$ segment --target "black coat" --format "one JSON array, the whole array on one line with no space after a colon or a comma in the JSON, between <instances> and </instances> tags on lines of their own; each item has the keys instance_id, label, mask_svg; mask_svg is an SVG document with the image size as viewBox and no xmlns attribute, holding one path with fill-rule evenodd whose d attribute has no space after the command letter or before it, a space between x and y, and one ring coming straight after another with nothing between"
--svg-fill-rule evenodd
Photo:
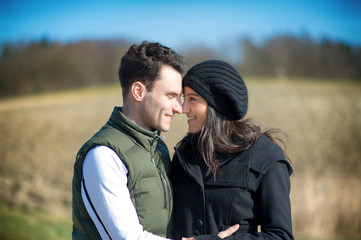
<instances>
[{"instance_id":1,"label":"black coat","mask_svg":"<svg viewBox=\"0 0 361 240\"><path fill-rule=\"evenodd\" d=\"M217 174L215 181L211 175L202 174L199 155L192 151L193 145L187 140L175 153L172 163L171 179L173 184L174 193L173 228L172 234L175 239L185 237L198 236L197 239L221 239L217 236L218 232L238 223L240 227L238 231L227 239L293 239L289 193L290 193L290 182L289 177L292 173L292 169L279 146L272 142L263 134L252 146L245 151L235 155L221 166L221 174ZM257 228L260 224L262 232L257 232Z\"/></svg>"}]
</instances>

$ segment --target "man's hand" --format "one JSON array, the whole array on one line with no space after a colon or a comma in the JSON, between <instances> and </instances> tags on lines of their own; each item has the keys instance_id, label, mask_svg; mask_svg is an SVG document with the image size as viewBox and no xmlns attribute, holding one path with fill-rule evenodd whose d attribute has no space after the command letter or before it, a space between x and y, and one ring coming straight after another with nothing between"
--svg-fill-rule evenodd
<instances>
[{"instance_id":1,"label":"man's hand","mask_svg":"<svg viewBox=\"0 0 361 240\"><path fill-rule=\"evenodd\" d=\"M230 236L239 229L239 224L236 224L232 226L225 230L218 233L218 236L223 239Z\"/></svg>"},{"instance_id":2,"label":"man's hand","mask_svg":"<svg viewBox=\"0 0 361 240\"><path fill-rule=\"evenodd\" d=\"M225 230L218 233L217 235L222 239L223 239L230 236L239 229L239 224L236 224L232 226ZM188 238L182 238L182 240L196 240L196 238L195 237L192 237Z\"/></svg>"}]
</instances>

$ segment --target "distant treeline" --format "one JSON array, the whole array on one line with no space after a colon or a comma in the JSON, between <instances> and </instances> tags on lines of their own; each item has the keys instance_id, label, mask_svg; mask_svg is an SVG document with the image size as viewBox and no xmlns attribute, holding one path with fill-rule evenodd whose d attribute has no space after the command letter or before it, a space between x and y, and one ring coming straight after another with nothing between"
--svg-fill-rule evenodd
<instances>
[{"instance_id":1,"label":"distant treeline","mask_svg":"<svg viewBox=\"0 0 361 240\"><path fill-rule=\"evenodd\" d=\"M110 40L86 40L70 43L59 43L44 38L38 41L4 44L1 51L0 62L0 97L13 96L93 85L97 85L117 82L117 71L121 57L132 43L124 39ZM301 77L326 78L361 81L361 47L352 47L347 44L326 39L318 42L307 37L297 37L289 35L284 35L271 38L261 44L256 44L249 39L239 39L239 62L232 62L240 71L243 76L261 76L286 78ZM227 59L226 53L202 46L189 46L178 52L186 57L189 67L202 60L213 58Z\"/></svg>"},{"instance_id":2,"label":"distant treeline","mask_svg":"<svg viewBox=\"0 0 361 240\"><path fill-rule=\"evenodd\" d=\"M52 42L45 39L38 42L10 44L3 46L0 62L0 97L28 94L93 85L97 85L101 84L114 82L117 77L117 71L121 56L129 45L127 42L121 40L113 41L82 41L73 43L63 44L56 42Z\"/></svg>"},{"instance_id":3,"label":"distant treeline","mask_svg":"<svg viewBox=\"0 0 361 240\"><path fill-rule=\"evenodd\" d=\"M320 41L313 40L306 35L298 38L294 36L277 36L270 39L260 46L256 45L251 41L246 39L242 41L242 46L245 52L243 61L241 67L244 73L248 75L288 77L305 77L335 79L361 80L361 46L353 47L345 43L332 41L328 39L324 39Z\"/></svg>"}]
</instances>

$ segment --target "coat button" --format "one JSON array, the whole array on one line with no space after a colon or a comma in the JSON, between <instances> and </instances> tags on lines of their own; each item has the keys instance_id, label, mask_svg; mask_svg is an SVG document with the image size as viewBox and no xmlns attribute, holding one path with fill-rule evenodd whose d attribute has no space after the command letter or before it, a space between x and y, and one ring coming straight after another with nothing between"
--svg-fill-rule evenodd
<instances>
[{"instance_id":1,"label":"coat button","mask_svg":"<svg viewBox=\"0 0 361 240\"><path fill-rule=\"evenodd\" d=\"M198 219L196 223L197 228L201 228L203 225L203 221L199 219Z\"/></svg>"}]
</instances>

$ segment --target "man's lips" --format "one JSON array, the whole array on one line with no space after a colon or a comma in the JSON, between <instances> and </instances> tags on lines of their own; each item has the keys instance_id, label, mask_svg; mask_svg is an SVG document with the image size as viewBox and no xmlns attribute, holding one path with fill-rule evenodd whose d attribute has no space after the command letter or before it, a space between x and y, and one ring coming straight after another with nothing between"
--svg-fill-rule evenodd
<instances>
[{"instance_id":1,"label":"man's lips","mask_svg":"<svg viewBox=\"0 0 361 240\"><path fill-rule=\"evenodd\" d=\"M172 119L174 115L175 114L165 114L165 116L170 120L168 121L172 121Z\"/></svg>"}]
</instances>

